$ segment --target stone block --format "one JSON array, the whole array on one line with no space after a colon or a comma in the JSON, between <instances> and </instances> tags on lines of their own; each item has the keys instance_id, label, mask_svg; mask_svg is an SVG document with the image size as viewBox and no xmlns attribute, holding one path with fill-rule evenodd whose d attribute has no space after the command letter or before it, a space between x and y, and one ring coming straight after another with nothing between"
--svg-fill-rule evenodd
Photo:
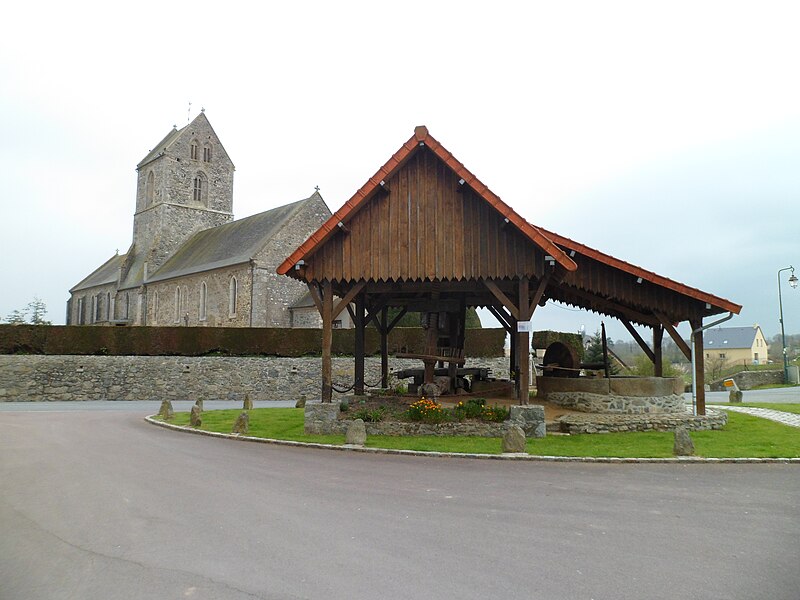
<instances>
[{"instance_id":1,"label":"stone block","mask_svg":"<svg viewBox=\"0 0 800 600\"><path fill-rule=\"evenodd\" d=\"M246 411L242 411L236 420L232 429L232 434L239 434L246 435L249 430L249 415Z\"/></svg>"},{"instance_id":2,"label":"stone block","mask_svg":"<svg viewBox=\"0 0 800 600\"><path fill-rule=\"evenodd\" d=\"M731 390L729 393L729 403L741 403L743 398L743 392L739 390Z\"/></svg>"},{"instance_id":3,"label":"stone block","mask_svg":"<svg viewBox=\"0 0 800 600\"><path fill-rule=\"evenodd\" d=\"M364 446L366 439L366 430L364 421L361 419L356 419L351 422L347 429L346 434L345 443L351 445Z\"/></svg>"},{"instance_id":4,"label":"stone block","mask_svg":"<svg viewBox=\"0 0 800 600\"><path fill-rule=\"evenodd\" d=\"M502 453L524 453L526 442L525 434L522 428L516 425L511 425L503 436L502 441Z\"/></svg>"},{"instance_id":5,"label":"stone block","mask_svg":"<svg viewBox=\"0 0 800 600\"><path fill-rule=\"evenodd\" d=\"M191 407L190 420L190 425L193 427L200 427L202 423L200 406L195 405Z\"/></svg>"},{"instance_id":6,"label":"stone block","mask_svg":"<svg viewBox=\"0 0 800 600\"><path fill-rule=\"evenodd\" d=\"M687 430L684 426L679 426L675 428L674 436L675 435L673 454L677 456L690 456L694 455L694 447L693 442Z\"/></svg>"},{"instance_id":7,"label":"stone block","mask_svg":"<svg viewBox=\"0 0 800 600\"><path fill-rule=\"evenodd\" d=\"M173 408L171 402L168 400L163 400L160 407L158 415L162 417L165 420L169 420L173 418L174 414Z\"/></svg>"}]
</instances>

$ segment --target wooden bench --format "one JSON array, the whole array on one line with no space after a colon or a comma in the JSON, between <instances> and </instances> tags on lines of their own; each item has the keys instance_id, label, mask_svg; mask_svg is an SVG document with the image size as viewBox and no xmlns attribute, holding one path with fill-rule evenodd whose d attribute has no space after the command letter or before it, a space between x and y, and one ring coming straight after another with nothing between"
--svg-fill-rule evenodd
<instances>
[{"instance_id":1,"label":"wooden bench","mask_svg":"<svg viewBox=\"0 0 800 600\"><path fill-rule=\"evenodd\" d=\"M424 383L434 383L435 363L444 362L453 365L462 365L466 362L463 353L463 349L448 347L438 347L436 348L429 348L423 353L402 353L396 354L396 358L405 358L422 360L424 367Z\"/></svg>"}]
</instances>

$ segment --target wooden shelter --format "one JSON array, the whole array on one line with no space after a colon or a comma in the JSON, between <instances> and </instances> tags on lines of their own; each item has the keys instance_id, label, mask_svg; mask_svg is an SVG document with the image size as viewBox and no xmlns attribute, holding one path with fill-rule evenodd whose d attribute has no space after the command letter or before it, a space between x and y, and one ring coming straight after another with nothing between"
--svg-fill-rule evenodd
<instances>
[{"instance_id":1,"label":"wooden shelter","mask_svg":"<svg viewBox=\"0 0 800 600\"><path fill-rule=\"evenodd\" d=\"M702 291L680 284L528 223L459 162L421 125L413 135L368 182L280 265L277 272L306 282L323 320L322 401L331 401L331 335L333 321L343 310L351 310L355 328L355 393L364 392L364 326L373 321L381 335L383 386L388 384L388 334L399 318L388 321L388 307L425 314L428 325L427 349L421 355L429 379L434 361L446 361L452 374L462 359L466 307L487 307L512 336L510 368L516 377L518 403L528 404L531 317L536 308L550 299L618 318L660 371L662 338L665 330L689 358L690 349L674 327L685 320L696 330L704 317L729 311L739 313L741 306ZM704 414L702 332L695 337L698 378L698 412ZM652 348L634 328L636 324L653 328Z\"/></svg>"}]
</instances>

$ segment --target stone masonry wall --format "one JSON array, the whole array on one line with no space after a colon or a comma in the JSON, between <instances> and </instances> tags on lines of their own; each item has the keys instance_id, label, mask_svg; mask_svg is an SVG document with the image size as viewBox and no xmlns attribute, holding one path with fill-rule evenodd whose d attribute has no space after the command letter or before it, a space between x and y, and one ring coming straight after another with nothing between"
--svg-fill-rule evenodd
<instances>
[{"instance_id":1,"label":"stone masonry wall","mask_svg":"<svg viewBox=\"0 0 800 600\"><path fill-rule=\"evenodd\" d=\"M783 383L783 368L773 370L741 371L737 373L732 377L736 382L737 386L742 390L750 390L762 385L777 384ZM710 384L711 391L723 391L726 389L723 384L724 378Z\"/></svg>"},{"instance_id":2,"label":"stone masonry wall","mask_svg":"<svg viewBox=\"0 0 800 600\"><path fill-rule=\"evenodd\" d=\"M76 356L0 355L0 401L11 401L160 400L226 399L240 401L248 392L253 400L314 400L320 398L321 378L321 358L243 357L115 356ZM335 386L343 389L353 384L353 358L333 358L333 377ZM508 377L507 358L471 359L469 366L492 368L494 377ZM366 360L366 383L375 385L380 379L380 358L369 356ZM416 360L390 359L390 367L395 370L421 366Z\"/></svg>"}]
</instances>

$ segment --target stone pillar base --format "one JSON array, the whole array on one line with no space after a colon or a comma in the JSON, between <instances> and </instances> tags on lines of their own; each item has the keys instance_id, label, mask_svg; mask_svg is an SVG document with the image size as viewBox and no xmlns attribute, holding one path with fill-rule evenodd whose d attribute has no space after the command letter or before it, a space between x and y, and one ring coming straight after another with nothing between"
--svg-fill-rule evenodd
<instances>
[{"instance_id":1,"label":"stone pillar base","mask_svg":"<svg viewBox=\"0 0 800 600\"><path fill-rule=\"evenodd\" d=\"M546 436L546 429L544 407L540 405L516 405L510 407L509 424L519 426L525 433L526 437L541 438Z\"/></svg>"}]
</instances>

